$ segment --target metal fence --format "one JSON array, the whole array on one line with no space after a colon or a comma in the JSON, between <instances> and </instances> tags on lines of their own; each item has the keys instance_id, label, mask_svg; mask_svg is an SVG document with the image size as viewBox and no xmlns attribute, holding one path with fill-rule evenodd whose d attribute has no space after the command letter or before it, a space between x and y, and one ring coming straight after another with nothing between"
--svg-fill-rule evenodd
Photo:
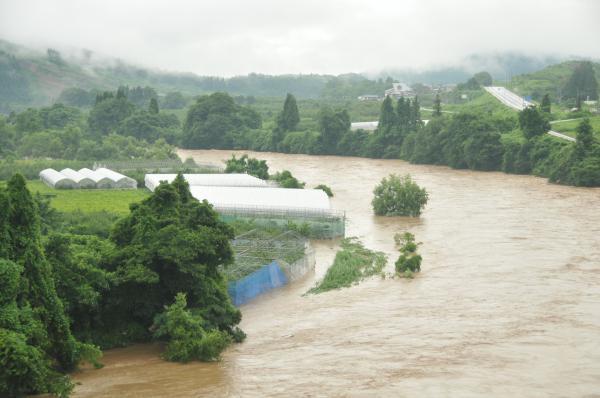
<instances>
[{"instance_id":1,"label":"metal fence","mask_svg":"<svg viewBox=\"0 0 600 398\"><path fill-rule=\"evenodd\" d=\"M301 278L315 268L315 255L309 240L295 232L289 231L280 234L274 235L263 229L255 229L238 236L231 242L235 255L235 263L222 270L229 280L228 289L229 293L235 305L240 305L246 303L261 294Z\"/></svg>"}]
</instances>

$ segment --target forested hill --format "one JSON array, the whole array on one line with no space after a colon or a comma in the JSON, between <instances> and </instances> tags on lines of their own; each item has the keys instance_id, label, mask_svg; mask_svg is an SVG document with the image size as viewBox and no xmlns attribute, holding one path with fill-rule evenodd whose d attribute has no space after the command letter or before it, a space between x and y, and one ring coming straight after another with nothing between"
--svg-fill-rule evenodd
<instances>
[{"instance_id":1,"label":"forested hill","mask_svg":"<svg viewBox=\"0 0 600 398\"><path fill-rule=\"evenodd\" d=\"M548 93L554 101L558 100L565 97L574 97L578 94L572 91L577 85L570 81L576 68L581 68L579 79L587 79L586 74L593 73L598 81L600 81L600 62L567 61L560 63L548 66L538 71L514 77L510 83L510 87L521 95L530 96L535 100L541 100L544 94ZM585 93L579 93L583 98L581 99L587 99ZM588 86L587 82L582 82L582 86ZM595 99L592 94L590 99Z\"/></svg>"},{"instance_id":2,"label":"forested hill","mask_svg":"<svg viewBox=\"0 0 600 398\"><path fill-rule=\"evenodd\" d=\"M492 60L499 56L478 58L476 63L466 63L464 68L450 67L427 72L411 73L396 71L379 74L380 78L372 79L354 73L335 76L314 74L298 75L271 75L253 74L228 78L203 76L193 74L159 71L136 66L114 59L106 60L87 50L72 52L68 55L52 49L34 50L7 42L0 39L0 113L22 110L27 107L46 106L56 101L63 90L74 87L86 90L115 90L118 86L151 87L160 95L175 91L188 96L221 91L236 95L263 97L281 97L290 92L299 98L348 99L365 94L382 94L390 85L392 78L410 83L458 83L471 74L471 68L488 65L481 60ZM519 60L519 70L533 70L541 65L539 59L522 56ZM514 59L515 54L505 54L505 63ZM497 78L497 73L491 73Z\"/></svg>"}]
</instances>

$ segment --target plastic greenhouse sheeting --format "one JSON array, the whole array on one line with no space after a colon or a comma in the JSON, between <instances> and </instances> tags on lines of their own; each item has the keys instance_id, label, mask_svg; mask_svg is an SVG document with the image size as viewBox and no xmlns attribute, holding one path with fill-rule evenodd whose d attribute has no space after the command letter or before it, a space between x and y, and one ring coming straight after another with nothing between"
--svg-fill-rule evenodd
<instances>
[{"instance_id":1,"label":"plastic greenhouse sheeting","mask_svg":"<svg viewBox=\"0 0 600 398\"><path fill-rule=\"evenodd\" d=\"M98 168L94 172L113 181L115 188L120 188L133 189L137 188L137 182L133 179L122 174L106 168Z\"/></svg>"},{"instance_id":2,"label":"plastic greenhouse sheeting","mask_svg":"<svg viewBox=\"0 0 600 398\"><path fill-rule=\"evenodd\" d=\"M246 174L227 174L214 173L210 174L183 174L183 176L190 186L221 186L244 187L266 187L270 186L267 182L256 177ZM152 191L163 181L170 183L175 179L176 174L145 174L145 186Z\"/></svg>"},{"instance_id":3,"label":"plastic greenhouse sheeting","mask_svg":"<svg viewBox=\"0 0 600 398\"><path fill-rule=\"evenodd\" d=\"M283 286L287 284L288 280L285 274L280 267L277 262L274 261L269 264L262 267L256 271L237 281L230 282L228 286L228 292L234 305L239 306L250 301L259 295L275 288Z\"/></svg>"},{"instance_id":4,"label":"plastic greenhouse sheeting","mask_svg":"<svg viewBox=\"0 0 600 398\"><path fill-rule=\"evenodd\" d=\"M78 188L77 182L72 179L67 177L61 173L53 169L43 169L39 174L40 179L47 185L53 188L62 189L71 189Z\"/></svg>"},{"instance_id":5,"label":"plastic greenhouse sheeting","mask_svg":"<svg viewBox=\"0 0 600 398\"><path fill-rule=\"evenodd\" d=\"M78 172L88 178L92 179L96 184L96 188L102 189L109 188L114 188L116 184L113 180L101 174L87 168L82 168Z\"/></svg>"},{"instance_id":6,"label":"plastic greenhouse sheeting","mask_svg":"<svg viewBox=\"0 0 600 398\"><path fill-rule=\"evenodd\" d=\"M206 200L214 206L217 211L233 212L238 211L249 211L264 212L280 211L300 212L308 214L318 214L330 212L330 203L329 198L323 190L306 189L267 188L245 187L191 186L190 189L192 196L201 201Z\"/></svg>"},{"instance_id":7,"label":"plastic greenhouse sheeting","mask_svg":"<svg viewBox=\"0 0 600 398\"><path fill-rule=\"evenodd\" d=\"M96 184L95 181L74 170L69 168L64 169L59 172L65 176L73 180L77 183L79 188L95 188Z\"/></svg>"}]
</instances>

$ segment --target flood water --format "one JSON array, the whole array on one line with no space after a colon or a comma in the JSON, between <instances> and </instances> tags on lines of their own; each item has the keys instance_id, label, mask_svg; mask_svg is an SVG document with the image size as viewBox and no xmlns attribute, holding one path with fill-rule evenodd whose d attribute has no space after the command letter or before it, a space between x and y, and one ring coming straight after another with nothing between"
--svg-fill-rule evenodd
<instances>
[{"instance_id":1,"label":"flood water","mask_svg":"<svg viewBox=\"0 0 600 398\"><path fill-rule=\"evenodd\" d=\"M317 267L305 280L269 293L242 307L243 319L241 326L249 336L244 343L232 346L218 363L175 364L159 360L159 346L145 345L107 351L102 370L85 370L75 374L76 397L327 396L437 397L578 396L600 396L600 190L552 185L537 177L453 170L444 167L411 165L402 161L243 152L267 161L272 172L286 168L310 187L323 183L334 191L333 206L347 213L347 236L358 236L367 247L388 253L390 272L398 255L392 238L396 232L411 231L421 243L422 271L414 280L373 279L351 288L310 296L301 295L321 277L332 261L338 241L316 241ZM420 219L374 217L370 205L373 187L389 173L409 174L431 194L429 202ZM219 162L230 157L231 151L181 151L182 157L193 156L198 162Z\"/></svg>"}]
</instances>

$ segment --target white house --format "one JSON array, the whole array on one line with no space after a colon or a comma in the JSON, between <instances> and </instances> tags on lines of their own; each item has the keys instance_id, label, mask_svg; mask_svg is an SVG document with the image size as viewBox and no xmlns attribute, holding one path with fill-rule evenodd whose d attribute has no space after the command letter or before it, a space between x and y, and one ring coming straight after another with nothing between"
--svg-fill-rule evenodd
<instances>
[{"instance_id":1,"label":"white house","mask_svg":"<svg viewBox=\"0 0 600 398\"><path fill-rule=\"evenodd\" d=\"M394 99L398 99L402 97L411 98L415 96L414 90L408 85L404 83L400 83L394 82L396 83L392 83L393 87L385 91L385 97L391 97Z\"/></svg>"}]
</instances>

